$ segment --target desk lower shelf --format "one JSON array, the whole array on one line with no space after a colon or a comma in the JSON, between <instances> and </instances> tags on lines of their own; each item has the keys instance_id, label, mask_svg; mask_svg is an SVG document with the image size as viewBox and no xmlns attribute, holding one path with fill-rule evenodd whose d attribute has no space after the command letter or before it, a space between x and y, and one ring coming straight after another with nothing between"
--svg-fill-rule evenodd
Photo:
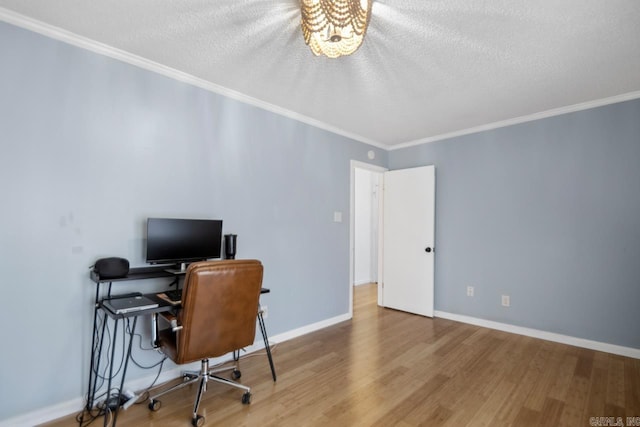
<instances>
[{"instance_id":1,"label":"desk lower shelf","mask_svg":"<svg viewBox=\"0 0 640 427\"><path fill-rule=\"evenodd\" d=\"M99 305L108 316L114 319L122 319L131 317L163 312L169 311L175 307L163 299L159 297L155 294L147 294L143 295L153 302L159 305L156 307L132 311L125 313L120 313L118 314L111 311L104 303L105 300L100 301Z\"/></svg>"}]
</instances>

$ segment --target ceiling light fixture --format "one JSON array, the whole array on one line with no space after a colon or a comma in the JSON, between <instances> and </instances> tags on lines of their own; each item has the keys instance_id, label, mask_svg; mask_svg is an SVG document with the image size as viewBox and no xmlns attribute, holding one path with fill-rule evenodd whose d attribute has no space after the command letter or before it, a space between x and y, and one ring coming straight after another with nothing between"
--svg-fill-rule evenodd
<instances>
[{"instance_id":1,"label":"ceiling light fixture","mask_svg":"<svg viewBox=\"0 0 640 427\"><path fill-rule=\"evenodd\" d=\"M301 0L302 29L305 41L316 56L323 54L330 58L336 58L343 55L349 55L356 51L362 43L369 22L372 0Z\"/></svg>"}]
</instances>

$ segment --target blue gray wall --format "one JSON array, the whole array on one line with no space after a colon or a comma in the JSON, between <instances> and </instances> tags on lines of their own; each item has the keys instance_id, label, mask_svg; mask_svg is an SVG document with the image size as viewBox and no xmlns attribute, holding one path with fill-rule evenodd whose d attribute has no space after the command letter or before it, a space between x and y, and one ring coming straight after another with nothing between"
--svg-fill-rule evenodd
<instances>
[{"instance_id":1,"label":"blue gray wall","mask_svg":"<svg viewBox=\"0 0 640 427\"><path fill-rule=\"evenodd\" d=\"M436 166L436 242L435 305L438 310L640 349L640 196L640 100L626 102L389 152L389 168L396 169L432 164ZM511 295L511 308L500 307L501 294ZM475 286L475 297L466 297L466 286Z\"/></svg>"},{"instance_id":2,"label":"blue gray wall","mask_svg":"<svg viewBox=\"0 0 640 427\"><path fill-rule=\"evenodd\" d=\"M264 300L269 306L268 330L274 335L347 313L349 276L348 229L350 159L365 161L367 150L375 149L379 164L386 164L386 152L96 54L5 24L0 22L0 195L0 265L4 306L0 312L3 348L0 354L0 420L82 396L86 391L95 285L88 279L89 265L102 256L126 256L133 266L144 266L145 221L148 216L223 218L225 232L238 233L238 257L261 259L265 266L264 285L273 291ZM150 292L167 285L153 281L117 284L118 290ZM158 360L158 354L137 350L138 360L149 365ZM156 373L132 368L129 378L138 378ZM345 222L333 223L333 211L343 211ZM143 324L139 331L149 335Z\"/></svg>"}]
</instances>

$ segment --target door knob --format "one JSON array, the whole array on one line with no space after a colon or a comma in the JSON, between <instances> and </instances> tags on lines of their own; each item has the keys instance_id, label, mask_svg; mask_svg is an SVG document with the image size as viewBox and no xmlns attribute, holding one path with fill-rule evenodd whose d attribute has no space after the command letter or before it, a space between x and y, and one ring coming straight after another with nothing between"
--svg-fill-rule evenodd
<instances>
[{"instance_id":1,"label":"door knob","mask_svg":"<svg viewBox=\"0 0 640 427\"><path fill-rule=\"evenodd\" d=\"M431 247L427 247L425 250L425 252L429 253L433 250L432 249Z\"/></svg>"}]
</instances>

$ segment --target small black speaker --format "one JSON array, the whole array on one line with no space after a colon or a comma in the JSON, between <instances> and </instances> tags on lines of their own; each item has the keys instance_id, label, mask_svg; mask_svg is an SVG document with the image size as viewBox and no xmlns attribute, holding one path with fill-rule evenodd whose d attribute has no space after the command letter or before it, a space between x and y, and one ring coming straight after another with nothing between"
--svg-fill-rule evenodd
<instances>
[{"instance_id":1,"label":"small black speaker","mask_svg":"<svg viewBox=\"0 0 640 427\"><path fill-rule=\"evenodd\" d=\"M236 234L226 234L225 236L224 234L225 257L227 259L235 259L236 252L237 236Z\"/></svg>"},{"instance_id":2,"label":"small black speaker","mask_svg":"<svg viewBox=\"0 0 640 427\"><path fill-rule=\"evenodd\" d=\"M97 260L94 265L94 270L100 279L113 279L126 277L129 271L129 262L127 259L116 257L111 257L107 258L102 258Z\"/></svg>"}]
</instances>

